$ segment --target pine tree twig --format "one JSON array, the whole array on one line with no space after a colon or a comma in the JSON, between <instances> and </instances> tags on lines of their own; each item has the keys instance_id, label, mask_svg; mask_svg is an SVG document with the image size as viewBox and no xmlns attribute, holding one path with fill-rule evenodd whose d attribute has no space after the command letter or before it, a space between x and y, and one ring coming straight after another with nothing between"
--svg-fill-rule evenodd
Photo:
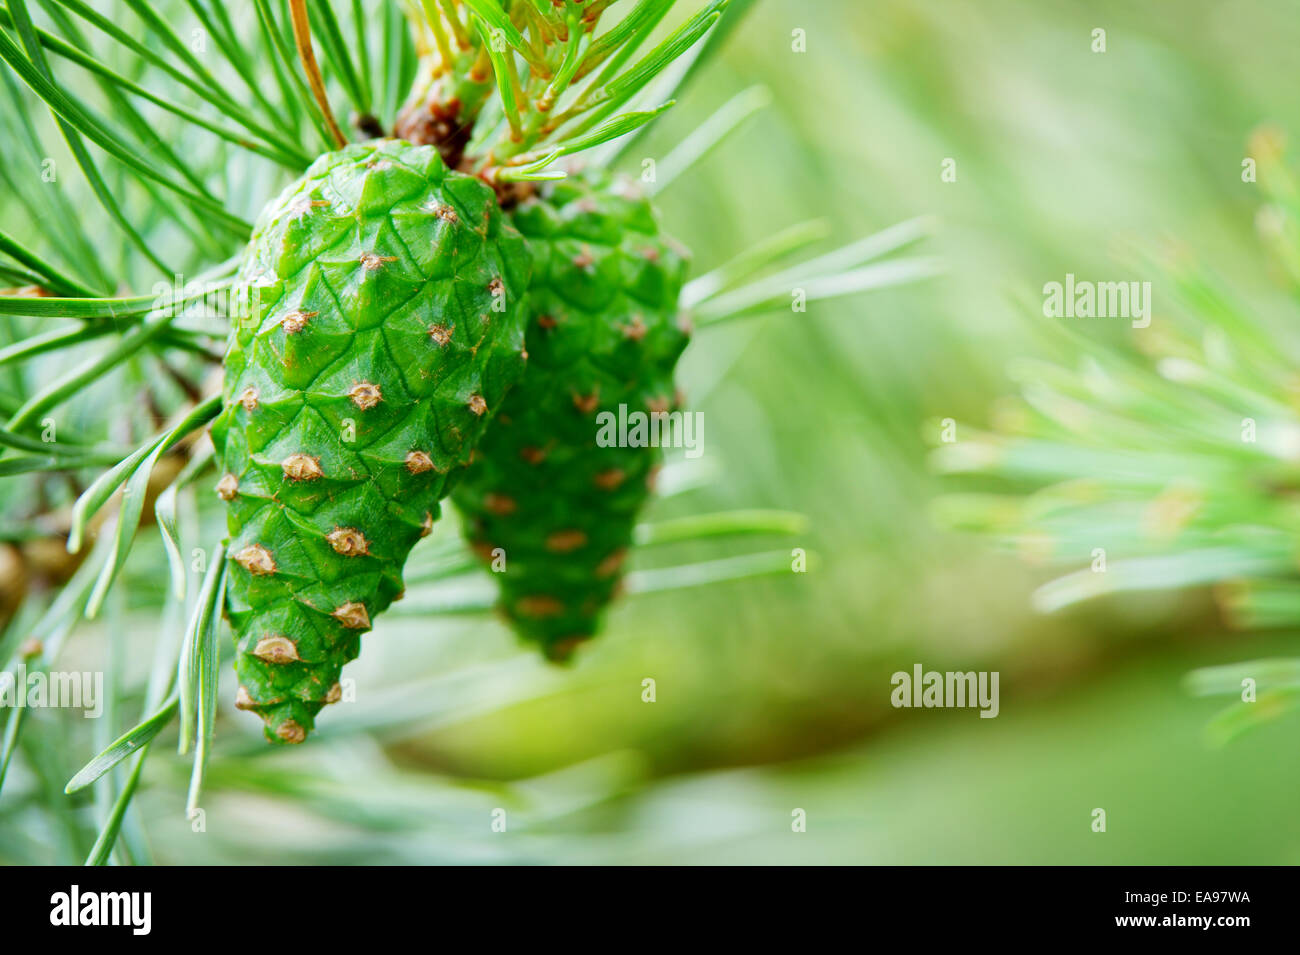
<instances>
[{"instance_id":1,"label":"pine tree twig","mask_svg":"<svg viewBox=\"0 0 1300 955\"><path fill-rule=\"evenodd\" d=\"M314 52L310 25L305 0L288 0L293 31L298 52L308 81L337 147L341 148L347 145L348 141L336 120L329 102L319 64Z\"/></svg>"}]
</instances>

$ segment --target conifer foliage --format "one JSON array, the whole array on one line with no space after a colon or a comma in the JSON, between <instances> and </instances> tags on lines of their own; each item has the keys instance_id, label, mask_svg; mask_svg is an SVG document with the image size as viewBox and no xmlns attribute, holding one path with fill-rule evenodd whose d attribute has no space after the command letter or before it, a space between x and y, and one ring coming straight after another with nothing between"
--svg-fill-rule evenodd
<instances>
[{"instance_id":1,"label":"conifer foliage","mask_svg":"<svg viewBox=\"0 0 1300 955\"><path fill-rule=\"evenodd\" d=\"M786 308L797 284L808 303L929 277L934 261L890 256L926 234L912 222L799 264L791 261L824 234L816 222L793 227L688 283L685 250L667 237L648 196L608 171L687 85L751 0L353 0L126 0L125 25L80 2L10 0L0 15L0 137L30 169L51 171L40 183L0 168L29 232L0 235L0 503L6 535L0 546L0 664L48 671L82 619L117 618L127 602L151 607L160 624L146 686L128 689L125 667L112 672L114 739L66 783L69 794L96 787L110 805L88 862L112 859L152 741L177 724L180 752L194 755L188 806L196 808L224 707L255 711L273 743L304 742L381 614L415 585L454 583L480 571L454 537L426 542L418 574L410 572L449 495L456 494L472 544L506 551L499 606L520 633L557 659L596 631L629 556L670 542L792 534L803 526L795 512L743 511L638 523L659 455L654 448L597 446L595 416L620 407L670 411L680 406L672 375L692 327L702 329ZM789 548L664 567L632 591L688 587L789 569ZM762 91L745 90L661 157L662 189L762 106ZM37 726L11 710L0 739L0 786ZM194 19L207 46L200 56L176 24ZM221 691L229 628L237 687ZM453 612L487 614L493 600L457 600ZM69 158L54 175L47 159L57 139Z\"/></svg>"}]
</instances>

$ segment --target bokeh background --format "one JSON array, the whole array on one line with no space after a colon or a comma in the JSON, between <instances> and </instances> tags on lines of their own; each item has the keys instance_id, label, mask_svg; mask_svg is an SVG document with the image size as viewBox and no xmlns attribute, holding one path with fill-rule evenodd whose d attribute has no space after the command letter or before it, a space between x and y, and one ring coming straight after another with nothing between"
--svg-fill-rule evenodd
<instances>
[{"instance_id":1,"label":"bokeh background","mask_svg":"<svg viewBox=\"0 0 1300 955\"><path fill-rule=\"evenodd\" d=\"M1022 304L1062 276L1146 280L1139 253L1176 244L1277 320L1288 314L1255 250L1256 191L1239 176L1248 138L1264 122L1296 135L1300 95L1291 67L1300 44L1300 13L1287 0L1189 0L1176 4L1023 0L761 0L713 63L629 159L660 156L740 89L764 83L773 103L660 197L665 223L694 251L697 275L796 221L826 219L828 248L924 213L938 224L923 248L946 259L944 277L702 332L683 365L683 388L706 417L707 478L656 503L653 520L738 507L802 511L809 524L793 543L816 555L809 571L638 597L613 612L607 631L570 669L548 669L492 620L421 616L419 605L380 621L354 667L360 701L327 716L307 747L264 752L253 718L224 709L204 797L206 831L196 834L182 812L188 767L163 734L124 834L159 862L1070 863L1300 863L1300 824L1291 804L1300 778L1300 725L1285 718L1219 747L1203 731L1219 704L1189 697L1181 679L1193 667L1285 652L1294 636L1229 633L1205 593L1135 594L1043 616L1029 598L1050 572L936 523L934 499L950 488L929 466L941 420L985 424L1011 386L1007 366L1030 355L1067 360L1083 345ZM95 748L89 730L67 719L67 748L20 771L0 799L0 863L82 859L104 807L56 791ZM891 708L889 675L912 666L1001 672L1001 714ZM144 600L118 609L131 648L118 663L142 674L160 622ZM637 555L643 566L725 555L716 543ZM102 628L86 627L69 646L69 661L103 662ZM1087 331L1113 343L1128 332L1119 322ZM491 810L507 809L507 833L492 832ZM1095 807L1107 810L1108 832L1090 830ZM807 832L791 832L792 810L807 812ZM656 680L657 702L642 703L643 679ZM791 51L793 29L806 30L807 52ZM1106 30L1106 53L1092 53L1093 29ZM956 182L940 179L945 158L956 160Z\"/></svg>"}]
</instances>

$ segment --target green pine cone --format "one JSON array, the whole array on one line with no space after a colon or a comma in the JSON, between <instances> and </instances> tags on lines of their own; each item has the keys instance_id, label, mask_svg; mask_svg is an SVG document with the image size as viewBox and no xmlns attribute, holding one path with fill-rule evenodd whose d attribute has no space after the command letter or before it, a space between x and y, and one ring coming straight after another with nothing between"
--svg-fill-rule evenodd
<instances>
[{"instance_id":1,"label":"green pine cone","mask_svg":"<svg viewBox=\"0 0 1300 955\"><path fill-rule=\"evenodd\" d=\"M594 632L621 579L621 568L660 458L658 447L603 446L597 435L610 414L677 410L673 370L690 337L677 308L686 268L683 250L662 234L650 203L603 173L583 172L543 188L515 209L511 219L526 238L534 263L527 334L528 366L520 383L511 391L452 498L463 515L472 546L495 569L500 570L501 608L519 634L540 644L549 659L563 659Z\"/></svg>"},{"instance_id":2,"label":"green pine cone","mask_svg":"<svg viewBox=\"0 0 1300 955\"><path fill-rule=\"evenodd\" d=\"M239 287L257 296L232 330L225 362L224 409L211 431L224 471L217 491L229 504L230 559L225 607L237 638L238 705L261 715L269 739L293 742L304 740L322 706L338 698L340 669L359 653L360 636L403 590L402 568L413 545L430 530L442 500L471 457L489 419L522 372L528 251L501 211L491 190L477 179L449 171L434 148L385 139L322 156L264 212L242 264Z\"/></svg>"}]
</instances>

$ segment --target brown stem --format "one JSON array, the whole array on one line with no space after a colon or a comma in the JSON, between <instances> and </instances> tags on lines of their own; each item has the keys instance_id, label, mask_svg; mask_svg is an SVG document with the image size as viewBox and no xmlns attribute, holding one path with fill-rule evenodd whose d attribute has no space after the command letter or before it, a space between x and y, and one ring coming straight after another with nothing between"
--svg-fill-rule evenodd
<instances>
[{"instance_id":1,"label":"brown stem","mask_svg":"<svg viewBox=\"0 0 1300 955\"><path fill-rule=\"evenodd\" d=\"M296 46L309 84L338 147L342 148L348 141L337 122L328 101L320 68L314 52L306 4L306 0L289 0L290 13Z\"/></svg>"}]
</instances>

